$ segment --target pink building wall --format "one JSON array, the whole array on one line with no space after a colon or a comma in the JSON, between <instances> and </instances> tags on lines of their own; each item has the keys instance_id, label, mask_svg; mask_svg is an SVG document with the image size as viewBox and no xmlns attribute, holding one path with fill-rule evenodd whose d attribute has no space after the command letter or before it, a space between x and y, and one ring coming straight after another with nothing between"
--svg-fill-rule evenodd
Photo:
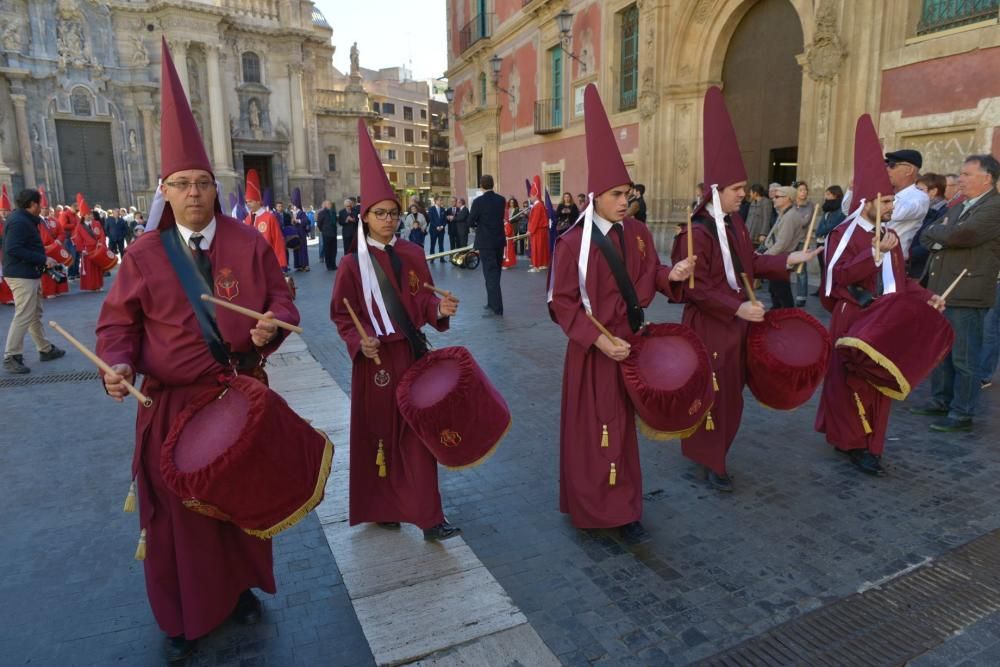
<instances>
[{"instance_id":1,"label":"pink building wall","mask_svg":"<svg viewBox=\"0 0 1000 667\"><path fill-rule=\"evenodd\" d=\"M600 58L601 54L601 10L598 3L594 3L578 11L574 16L572 32L572 52L583 58L583 49L585 48L592 53L594 68L585 73L581 71L581 64L575 60L566 57L572 64L571 76L573 80L593 73L600 70L601 64ZM587 39L589 33L590 39Z\"/></svg>"},{"instance_id":2,"label":"pink building wall","mask_svg":"<svg viewBox=\"0 0 1000 667\"><path fill-rule=\"evenodd\" d=\"M997 69L1000 58L1000 46L925 61L884 71L882 77L881 112L901 110L903 117L917 116L975 108L981 99L1000 96L1000 76Z\"/></svg>"},{"instance_id":3,"label":"pink building wall","mask_svg":"<svg viewBox=\"0 0 1000 667\"><path fill-rule=\"evenodd\" d=\"M516 49L512 54L505 57L501 68L500 86L508 90L511 88L511 75L516 66L519 79L519 86L516 124L518 128L533 127L534 104L537 96L538 52L534 42L527 42ZM502 107L500 121L501 132L506 133L514 129L515 120L511 110L511 98L503 93L499 93Z\"/></svg>"}]
</instances>

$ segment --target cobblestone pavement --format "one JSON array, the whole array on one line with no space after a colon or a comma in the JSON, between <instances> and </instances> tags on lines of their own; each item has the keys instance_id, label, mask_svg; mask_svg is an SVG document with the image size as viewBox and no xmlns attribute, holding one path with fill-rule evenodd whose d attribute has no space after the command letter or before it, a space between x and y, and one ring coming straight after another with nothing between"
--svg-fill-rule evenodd
<instances>
[{"instance_id":1,"label":"cobblestone pavement","mask_svg":"<svg viewBox=\"0 0 1000 667\"><path fill-rule=\"evenodd\" d=\"M576 531L558 511L558 428L564 337L545 310L545 274L528 274L523 260L503 276L505 318L480 319L485 297L481 272L434 263L434 280L462 298L462 309L448 334L429 334L434 345L466 345L511 404L514 426L494 457L478 469L440 474L446 513L463 528L466 541L523 612L545 642L565 664L688 664L999 527L996 511L1000 399L995 389L984 392L976 433L952 436L929 433L926 420L894 407L885 462L891 475L883 479L862 478L812 430L817 398L793 413L763 410L748 393L743 426L729 460L738 488L730 497L709 491L674 443L641 442L646 503L643 521L654 540L638 548L625 548L609 533ZM141 664L159 649L159 635L149 613L138 568L133 560L135 520L116 516L127 484L128 439L106 436L131 428L132 410L93 409L101 390L87 383L0 390L5 403L0 522L5 548L0 551L0 650L15 663L49 663L71 655L80 662ZM312 518L276 542L279 595L267 602L270 622L251 638L228 626L211 639L206 661L284 664L289 655L306 663L311 655L362 663L371 659L321 534ZM311 273L295 273L308 348L345 390L349 390L350 364L328 316L333 275L315 262ZM914 663L934 667L967 659L976 664L997 663L1000 620L991 616ZM46 314L91 338L100 296L86 295L46 302ZM76 354L39 368L29 341L25 359L39 371L52 372L87 368ZM679 321L680 309L659 297L646 314L650 321ZM39 423L6 416L38 409L59 417ZM307 555L311 575L292 571ZM908 404L927 400L927 387L921 387ZM0 310L0 331L7 327L10 310ZM809 309L826 321L813 297ZM288 613L293 598L302 610Z\"/></svg>"}]
</instances>

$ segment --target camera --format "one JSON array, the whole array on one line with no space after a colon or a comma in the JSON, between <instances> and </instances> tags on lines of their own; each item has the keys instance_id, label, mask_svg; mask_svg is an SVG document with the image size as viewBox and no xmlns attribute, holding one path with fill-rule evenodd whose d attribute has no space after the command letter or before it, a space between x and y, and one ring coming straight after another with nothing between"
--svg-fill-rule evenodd
<instances>
[{"instance_id":1,"label":"camera","mask_svg":"<svg viewBox=\"0 0 1000 667\"><path fill-rule=\"evenodd\" d=\"M63 284L67 282L68 278L66 273L61 268L51 267L45 267L45 273L57 284Z\"/></svg>"}]
</instances>

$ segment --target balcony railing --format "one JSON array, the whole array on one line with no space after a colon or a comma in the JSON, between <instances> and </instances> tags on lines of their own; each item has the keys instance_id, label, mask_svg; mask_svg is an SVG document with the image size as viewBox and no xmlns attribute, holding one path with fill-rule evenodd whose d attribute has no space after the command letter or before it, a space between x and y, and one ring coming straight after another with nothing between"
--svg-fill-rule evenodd
<instances>
[{"instance_id":1,"label":"balcony railing","mask_svg":"<svg viewBox=\"0 0 1000 667\"><path fill-rule=\"evenodd\" d=\"M340 110L346 108L346 93L343 91L327 90L316 90L314 94L314 102L317 108Z\"/></svg>"},{"instance_id":2,"label":"balcony railing","mask_svg":"<svg viewBox=\"0 0 1000 667\"><path fill-rule=\"evenodd\" d=\"M492 37L494 13L485 13L476 16L460 30L459 37L459 51L464 52L480 40Z\"/></svg>"},{"instance_id":3,"label":"balcony railing","mask_svg":"<svg viewBox=\"0 0 1000 667\"><path fill-rule=\"evenodd\" d=\"M563 99L547 99L536 101L534 109L534 134L547 134L557 132L563 130Z\"/></svg>"},{"instance_id":4,"label":"balcony railing","mask_svg":"<svg viewBox=\"0 0 1000 667\"><path fill-rule=\"evenodd\" d=\"M922 14L917 30L918 36L950 29L986 20L998 18L1000 10L1000 0L924 0Z\"/></svg>"}]
</instances>

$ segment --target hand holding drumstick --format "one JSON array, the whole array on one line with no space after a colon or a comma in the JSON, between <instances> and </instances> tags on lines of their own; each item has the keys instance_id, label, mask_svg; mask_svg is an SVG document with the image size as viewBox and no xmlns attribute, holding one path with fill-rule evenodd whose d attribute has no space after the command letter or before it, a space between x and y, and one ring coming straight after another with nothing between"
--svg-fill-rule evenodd
<instances>
[{"instance_id":1,"label":"hand holding drumstick","mask_svg":"<svg viewBox=\"0 0 1000 667\"><path fill-rule=\"evenodd\" d=\"M348 299L344 298L343 303L347 309L361 339L361 350L365 357L373 359L377 366L382 364L378 354L378 350L380 342L377 338L369 337L363 327Z\"/></svg>"},{"instance_id":2,"label":"hand holding drumstick","mask_svg":"<svg viewBox=\"0 0 1000 667\"><path fill-rule=\"evenodd\" d=\"M424 287L436 293L442 299L439 304L438 308L440 317L451 317L457 314L458 306L460 302L451 292L438 288L428 283L423 283Z\"/></svg>"}]
</instances>

